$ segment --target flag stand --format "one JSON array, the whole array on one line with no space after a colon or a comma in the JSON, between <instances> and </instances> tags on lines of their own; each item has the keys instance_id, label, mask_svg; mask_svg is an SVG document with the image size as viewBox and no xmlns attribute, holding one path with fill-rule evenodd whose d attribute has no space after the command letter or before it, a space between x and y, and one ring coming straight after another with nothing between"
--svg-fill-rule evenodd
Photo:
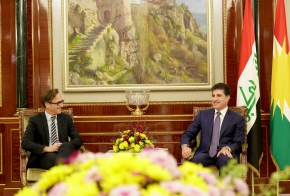
<instances>
[{"instance_id":1,"label":"flag stand","mask_svg":"<svg viewBox=\"0 0 290 196\"><path fill-rule=\"evenodd\" d=\"M252 169L251 170L251 178L252 192L252 196L256 195L255 194L254 189L254 173Z\"/></svg>"},{"instance_id":2,"label":"flag stand","mask_svg":"<svg viewBox=\"0 0 290 196\"><path fill-rule=\"evenodd\" d=\"M276 195L279 196L279 178L277 181L276 191Z\"/></svg>"}]
</instances>

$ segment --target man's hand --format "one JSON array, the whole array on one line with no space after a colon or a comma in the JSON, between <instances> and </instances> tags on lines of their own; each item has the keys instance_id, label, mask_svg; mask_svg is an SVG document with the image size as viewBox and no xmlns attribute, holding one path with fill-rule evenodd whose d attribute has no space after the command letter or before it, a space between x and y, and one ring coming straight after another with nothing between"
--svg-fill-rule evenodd
<instances>
[{"instance_id":1,"label":"man's hand","mask_svg":"<svg viewBox=\"0 0 290 196\"><path fill-rule=\"evenodd\" d=\"M56 142L58 143L56 143L51 146L45 146L45 149L44 147L43 152L54 152L58 151L58 149L62 143Z\"/></svg>"},{"instance_id":2,"label":"man's hand","mask_svg":"<svg viewBox=\"0 0 290 196\"><path fill-rule=\"evenodd\" d=\"M192 149L190 148L185 144L183 145L182 146L182 157L186 159L187 158L190 156L191 156Z\"/></svg>"},{"instance_id":3,"label":"man's hand","mask_svg":"<svg viewBox=\"0 0 290 196\"><path fill-rule=\"evenodd\" d=\"M229 157L229 158L233 158L233 157L231 153L227 147L223 147L218 153L217 156L218 158L220 154L223 154Z\"/></svg>"}]
</instances>

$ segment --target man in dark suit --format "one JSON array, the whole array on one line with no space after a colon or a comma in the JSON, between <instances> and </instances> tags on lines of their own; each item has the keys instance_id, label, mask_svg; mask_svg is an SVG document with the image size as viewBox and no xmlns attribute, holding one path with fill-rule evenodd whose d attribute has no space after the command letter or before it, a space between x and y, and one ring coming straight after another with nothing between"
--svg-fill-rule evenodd
<instances>
[{"instance_id":1,"label":"man in dark suit","mask_svg":"<svg viewBox=\"0 0 290 196\"><path fill-rule=\"evenodd\" d=\"M63 105L64 100L62 98L57 88L47 91L42 94L41 101L42 104L45 108L45 112L31 117L26 128L21 144L23 149L31 152L27 165L27 168L31 168L34 167L39 168L48 169L56 165L58 161L62 160L69 157L72 152L80 148L83 142L76 128L70 115L61 112Z\"/></svg>"},{"instance_id":2,"label":"man in dark suit","mask_svg":"<svg viewBox=\"0 0 290 196\"><path fill-rule=\"evenodd\" d=\"M212 101L213 109L201 111L199 113L194 120L189 126L187 130L182 134L180 144L182 151L182 156L187 159L191 154L191 147L189 149L190 141L194 140L200 131L201 133L201 137L200 144L193 157L190 161L197 163L201 163L203 166L216 165L218 169L226 165L230 158L238 158L241 151L241 146L244 141L245 129L245 122L244 117L229 109L228 106L228 102L230 98L230 90L229 86L223 83L217 83L212 88Z\"/></svg>"}]
</instances>

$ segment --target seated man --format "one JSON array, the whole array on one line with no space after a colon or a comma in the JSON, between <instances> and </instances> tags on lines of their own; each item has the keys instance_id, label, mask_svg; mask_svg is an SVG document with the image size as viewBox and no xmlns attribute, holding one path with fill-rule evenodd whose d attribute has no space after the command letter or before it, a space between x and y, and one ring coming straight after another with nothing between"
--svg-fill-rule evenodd
<instances>
[{"instance_id":1,"label":"seated man","mask_svg":"<svg viewBox=\"0 0 290 196\"><path fill-rule=\"evenodd\" d=\"M219 171L221 167L225 166L230 158L238 158L242 148L242 143L244 142L245 128L245 124L244 117L229 109L228 106L228 102L230 98L230 90L229 86L223 83L217 83L212 88L212 101L213 109L200 111L188 128L182 135L181 138L180 145L182 149L182 156L187 159L191 154L191 148L189 148L190 141L196 138L196 137L201 130L201 137L200 144L193 157L190 161L197 163L201 163L203 166L216 165Z\"/></svg>"},{"instance_id":2,"label":"seated man","mask_svg":"<svg viewBox=\"0 0 290 196\"><path fill-rule=\"evenodd\" d=\"M58 160L68 158L73 151L79 149L83 143L78 131L76 128L70 115L61 112L63 105L64 101L59 93L58 89L52 89L54 90L49 90L43 93L41 98L41 102L45 109L43 113L33 116L30 118L23 137L21 145L23 149L31 152L27 165L27 168L38 168L49 169L57 164ZM70 141L67 139L70 138Z\"/></svg>"}]
</instances>

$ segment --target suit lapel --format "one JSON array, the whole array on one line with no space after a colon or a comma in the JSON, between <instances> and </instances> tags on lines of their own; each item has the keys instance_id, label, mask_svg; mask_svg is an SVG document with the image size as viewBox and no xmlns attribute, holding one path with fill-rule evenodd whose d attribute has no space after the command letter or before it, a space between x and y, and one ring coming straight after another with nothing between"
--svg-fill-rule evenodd
<instances>
[{"instance_id":1,"label":"suit lapel","mask_svg":"<svg viewBox=\"0 0 290 196\"><path fill-rule=\"evenodd\" d=\"M207 117L209 120L208 124L209 122L209 130L208 130L210 138L212 137L213 129L213 125L214 119L215 109L211 109L208 114L208 117Z\"/></svg>"},{"instance_id":2,"label":"suit lapel","mask_svg":"<svg viewBox=\"0 0 290 196\"><path fill-rule=\"evenodd\" d=\"M60 132L61 129L63 120L62 119L62 115L60 114L58 114L57 117L58 133L58 137L59 141L61 141L60 137L61 139L61 130Z\"/></svg>"},{"instance_id":3,"label":"suit lapel","mask_svg":"<svg viewBox=\"0 0 290 196\"><path fill-rule=\"evenodd\" d=\"M232 118L232 115L230 109L228 109L223 121L222 124L220 132L220 138L222 136L228 124Z\"/></svg>"},{"instance_id":4,"label":"suit lapel","mask_svg":"<svg viewBox=\"0 0 290 196\"><path fill-rule=\"evenodd\" d=\"M45 134L48 144L49 144L49 134L48 125L45 113L44 111L42 114L41 112L41 119L43 126L43 127Z\"/></svg>"}]
</instances>

